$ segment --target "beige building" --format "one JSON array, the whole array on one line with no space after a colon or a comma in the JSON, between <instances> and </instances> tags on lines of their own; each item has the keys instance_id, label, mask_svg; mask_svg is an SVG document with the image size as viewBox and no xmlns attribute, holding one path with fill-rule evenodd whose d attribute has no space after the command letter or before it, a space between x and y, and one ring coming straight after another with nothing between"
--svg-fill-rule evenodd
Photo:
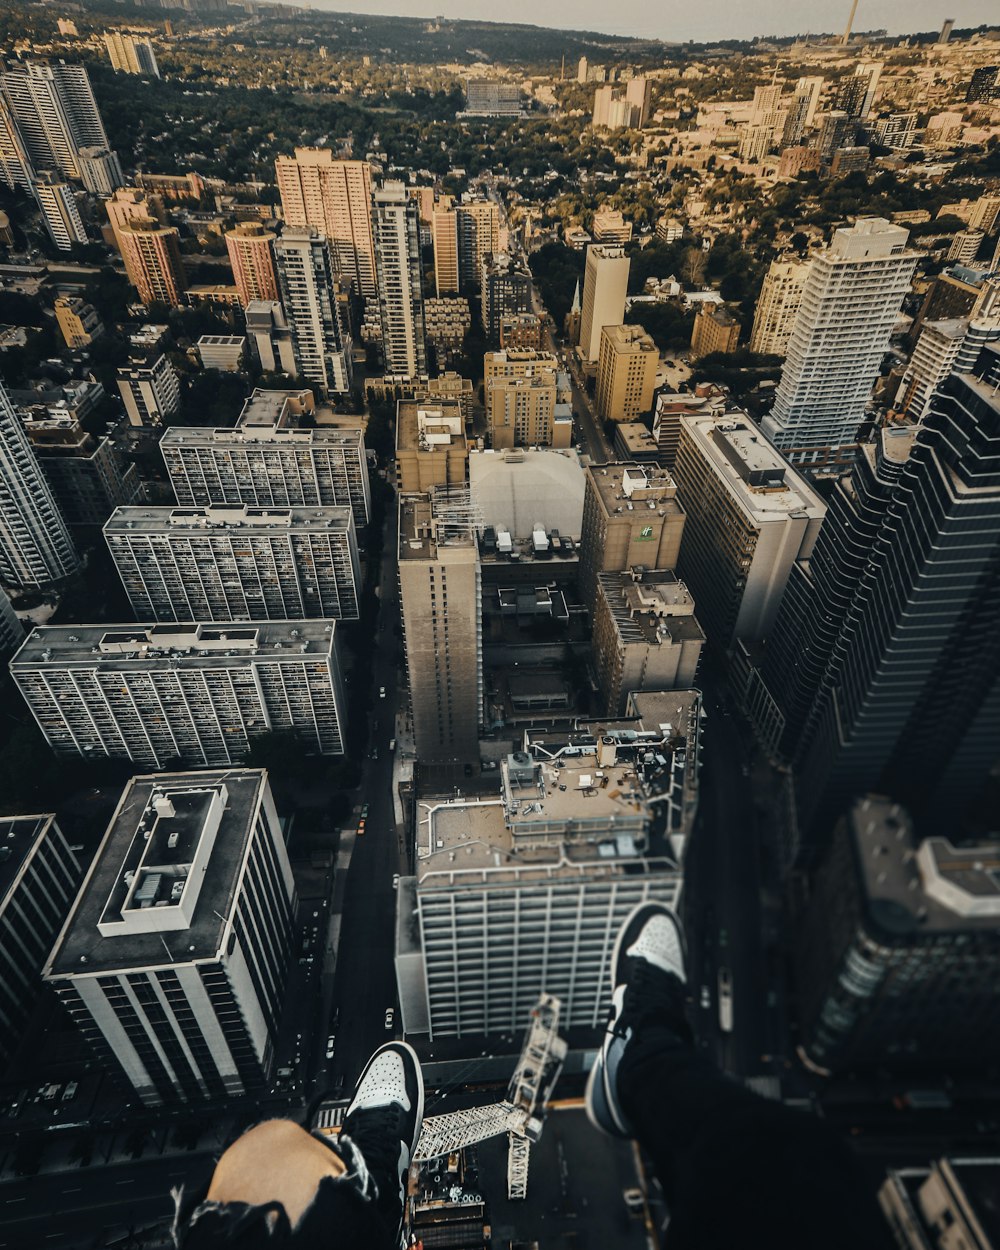
<instances>
[{"instance_id":1,"label":"beige building","mask_svg":"<svg viewBox=\"0 0 1000 1250\"><path fill-rule=\"evenodd\" d=\"M600 244L624 244L632 241L633 227L631 222L627 222L620 211L612 208L602 207L595 211L591 231L594 242Z\"/></svg>"},{"instance_id":2,"label":"beige building","mask_svg":"<svg viewBox=\"0 0 1000 1250\"><path fill-rule=\"evenodd\" d=\"M696 599L700 619L711 642L724 650L737 641L754 642L765 638L773 624L793 564L810 556L827 508L815 491L787 462L749 418L727 415L682 417L674 475L687 516L677 567Z\"/></svg>"},{"instance_id":3,"label":"beige building","mask_svg":"<svg viewBox=\"0 0 1000 1250\"><path fill-rule=\"evenodd\" d=\"M95 308L78 297L63 295L55 300L54 309L58 326L68 348L86 347L104 332L104 327L100 317Z\"/></svg>"},{"instance_id":4,"label":"beige building","mask_svg":"<svg viewBox=\"0 0 1000 1250\"><path fill-rule=\"evenodd\" d=\"M502 349L525 350L543 350L542 322L534 313L513 313L500 317L500 345Z\"/></svg>"},{"instance_id":5,"label":"beige building","mask_svg":"<svg viewBox=\"0 0 1000 1250\"><path fill-rule=\"evenodd\" d=\"M465 419L458 399L445 398L432 402L428 399L399 401L397 407L396 450L397 485L400 493L426 492L437 486L462 486L467 480L468 448L465 435Z\"/></svg>"},{"instance_id":6,"label":"beige building","mask_svg":"<svg viewBox=\"0 0 1000 1250\"><path fill-rule=\"evenodd\" d=\"M703 304L696 315L691 344L691 355L697 358L713 353L729 353L735 350L739 339L740 323L723 305Z\"/></svg>"},{"instance_id":7,"label":"beige building","mask_svg":"<svg viewBox=\"0 0 1000 1250\"><path fill-rule=\"evenodd\" d=\"M432 214L432 229L436 291L439 297L451 294L457 294L460 290L460 276L457 214L453 208L437 207Z\"/></svg>"},{"instance_id":8,"label":"beige building","mask_svg":"<svg viewBox=\"0 0 1000 1250\"><path fill-rule=\"evenodd\" d=\"M363 160L335 160L329 148L295 148L295 156L279 156L275 162L277 182L286 225L295 227L312 226L326 236L342 276L352 282L356 290L367 300L377 297L376 269L371 215L372 185L370 164Z\"/></svg>"},{"instance_id":9,"label":"beige building","mask_svg":"<svg viewBox=\"0 0 1000 1250\"><path fill-rule=\"evenodd\" d=\"M594 244L587 248L579 344L582 357L591 363L596 362L599 356L601 331L605 325L615 326L623 323L630 265L630 260L621 247Z\"/></svg>"},{"instance_id":10,"label":"beige building","mask_svg":"<svg viewBox=\"0 0 1000 1250\"><path fill-rule=\"evenodd\" d=\"M487 256L494 256L500 252L500 212L498 204L492 200L479 201L465 201L456 206L460 275L462 290L475 290L480 288L483 263Z\"/></svg>"},{"instance_id":11,"label":"beige building","mask_svg":"<svg viewBox=\"0 0 1000 1250\"><path fill-rule=\"evenodd\" d=\"M241 306L245 309L252 300L277 301L279 297L274 261L273 246L277 236L258 222L241 222L225 235L228 253Z\"/></svg>"},{"instance_id":12,"label":"beige building","mask_svg":"<svg viewBox=\"0 0 1000 1250\"><path fill-rule=\"evenodd\" d=\"M156 216L144 192L135 188L120 188L104 203L117 251L122 252L120 230L125 222L137 219L149 219Z\"/></svg>"},{"instance_id":13,"label":"beige building","mask_svg":"<svg viewBox=\"0 0 1000 1250\"><path fill-rule=\"evenodd\" d=\"M572 444L572 421L556 421L557 388L555 375L547 370L533 375L514 378L498 378L487 386L487 417L492 447L497 450L515 447L548 446L564 448Z\"/></svg>"},{"instance_id":14,"label":"beige building","mask_svg":"<svg viewBox=\"0 0 1000 1250\"><path fill-rule=\"evenodd\" d=\"M436 491L432 493L400 496L398 571L415 752L422 764L478 761L483 702L481 602L481 578L476 535L471 525L468 490Z\"/></svg>"},{"instance_id":15,"label":"beige building","mask_svg":"<svg viewBox=\"0 0 1000 1250\"><path fill-rule=\"evenodd\" d=\"M801 304L804 285L809 269L808 261L776 259L772 262L763 283L756 309L750 343L753 352L786 356L788 343L795 317Z\"/></svg>"},{"instance_id":16,"label":"beige building","mask_svg":"<svg viewBox=\"0 0 1000 1250\"><path fill-rule=\"evenodd\" d=\"M484 385L488 388L490 383L498 379L531 377L544 372L558 373L559 364L558 357L552 353L543 351L508 349L484 353Z\"/></svg>"},{"instance_id":17,"label":"beige building","mask_svg":"<svg viewBox=\"0 0 1000 1250\"><path fill-rule=\"evenodd\" d=\"M659 357L654 341L640 325L605 326L601 333L596 392L597 411L600 418L617 422L630 421L650 411L653 401Z\"/></svg>"},{"instance_id":18,"label":"beige building","mask_svg":"<svg viewBox=\"0 0 1000 1250\"><path fill-rule=\"evenodd\" d=\"M596 598L598 573L622 571L636 565L657 569L676 568L686 517L673 478L658 466L620 463L601 467L587 466L580 555L580 582L584 602L593 602Z\"/></svg>"},{"instance_id":19,"label":"beige building","mask_svg":"<svg viewBox=\"0 0 1000 1250\"><path fill-rule=\"evenodd\" d=\"M593 622L593 654L604 714L612 716L624 715L630 694L646 690L688 689L694 687L705 636L695 616L695 604L690 592L671 570L652 570L639 566L625 571L599 574Z\"/></svg>"},{"instance_id":20,"label":"beige building","mask_svg":"<svg viewBox=\"0 0 1000 1250\"><path fill-rule=\"evenodd\" d=\"M154 220L137 218L125 221L118 227L118 236L127 275L137 291L141 302L146 305L161 302L173 307L179 306L188 285L180 251L178 231L172 227L162 227Z\"/></svg>"},{"instance_id":21,"label":"beige building","mask_svg":"<svg viewBox=\"0 0 1000 1250\"><path fill-rule=\"evenodd\" d=\"M446 371L438 376L424 380L413 389L413 399L454 400L458 402L466 422L471 424L476 393L472 380L461 375L454 371Z\"/></svg>"},{"instance_id":22,"label":"beige building","mask_svg":"<svg viewBox=\"0 0 1000 1250\"><path fill-rule=\"evenodd\" d=\"M906 1250L995 1250L998 1245L996 1195L1000 1190L1000 1161L995 1152L981 1157L945 1157L924 1168L915 1167L891 1169L878 1194L879 1203L898 1245Z\"/></svg>"}]
</instances>

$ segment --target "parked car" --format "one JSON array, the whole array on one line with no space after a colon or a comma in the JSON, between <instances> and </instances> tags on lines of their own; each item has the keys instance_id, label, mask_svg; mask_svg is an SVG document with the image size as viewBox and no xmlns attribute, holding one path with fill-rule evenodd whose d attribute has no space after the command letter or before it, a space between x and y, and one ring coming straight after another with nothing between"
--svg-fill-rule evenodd
<instances>
[{"instance_id":1,"label":"parked car","mask_svg":"<svg viewBox=\"0 0 1000 1250\"><path fill-rule=\"evenodd\" d=\"M394 1008L388 1008L385 1013L384 1022L385 1029L390 1030L392 1029L394 1021Z\"/></svg>"}]
</instances>

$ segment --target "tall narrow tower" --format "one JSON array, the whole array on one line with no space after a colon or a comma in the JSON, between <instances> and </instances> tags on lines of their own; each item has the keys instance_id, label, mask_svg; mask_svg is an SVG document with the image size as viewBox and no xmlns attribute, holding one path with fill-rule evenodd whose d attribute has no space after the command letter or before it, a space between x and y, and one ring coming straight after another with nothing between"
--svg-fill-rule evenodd
<instances>
[{"instance_id":1,"label":"tall narrow tower","mask_svg":"<svg viewBox=\"0 0 1000 1250\"><path fill-rule=\"evenodd\" d=\"M351 341L342 324L336 295L331 254L326 238L310 228L288 228L275 245L278 282L282 303L290 324L296 363L302 377L321 386L326 392L343 393L350 390L352 377Z\"/></svg>"},{"instance_id":2,"label":"tall narrow tower","mask_svg":"<svg viewBox=\"0 0 1000 1250\"><path fill-rule=\"evenodd\" d=\"M42 587L63 580L79 568L79 558L50 487L38 462L23 424L0 382L0 584L18 588Z\"/></svg>"},{"instance_id":3,"label":"tall narrow tower","mask_svg":"<svg viewBox=\"0 0 1000 1250\"><path fill-rule=\"evenodd\" d=\"M427 361L422 274L419 233L419 203L408 195L403 183L388 182L373 195L373 213L379 302L386 375L410 379L427 374Z\"/></svg>"}]
</instances>

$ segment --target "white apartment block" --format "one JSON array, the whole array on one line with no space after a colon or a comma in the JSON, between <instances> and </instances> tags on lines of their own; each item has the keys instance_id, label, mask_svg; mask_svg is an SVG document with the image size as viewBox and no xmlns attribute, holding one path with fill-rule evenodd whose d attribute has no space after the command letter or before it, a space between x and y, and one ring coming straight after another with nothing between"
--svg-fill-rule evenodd
<instances>
[{"instance_id":1,"label":"white apartment block","mask_svg":"<svg viewBox=\"0 0 1000 1250\"><path fill-rule=\"evenodd\" d=\"M370 487L362 429L336 426L298 427L297 418L314 407L312 392L257 390L250 396L235 428L169 428L159 444L178 504L185 507L246 504L254 507L351 506L358 529L367 524L370 511Z\"/></svg>"},{"instance_id":2,"label":"white apartment block","mask_svg":"<svg viewBox=\"0 0 1000 1250\"><path fill-rule=\"evenodd\" d=\"M750 343L750 351L766 354L786 355L791 331L802 300L802 293L809 268L808 261L774 260L765 277L758 300Z\"/></svg>"},{"instance_id":3,"label":"white apartment block","mask_svg":"<svg viewBox=\"0 0 1000 1250\"><path fill-rule=\"evenodd\" d=\"M386 375L411 381L428 373L425 327L423 285L419 230L419 202L410 197L403 183L388 182L373 195L373 218L382 345Z\"/></svg>"},{"instance_id":4,"label":"white apartment block","mask_svg":"<svg viewBox=\"0 0 1000 1250\"><path fill-rule=\"evenodd\" d=\"M599 359L601 332L604 327L623 324L630 265L630 260L621 246L606 246L594 244L587 248L579 347L585 360L593 363Z\"/></svg>"},{"instance_id":5,"label":"white apartment block","mask_svg":"<svg viewBox=\"0 0 1000 1250\"><path fill-rule=\"evenodd\" d=\"M298 375L321 387L324 393L346 393L351 389L352 359L351 341L342 324L332 257L326 238L310 228L287 228L274 245L275 266L281 301L291 329L292 343Z\"/></svg>"},{"instance_id":6,"label":"white apartment block","mask_svg":"<svg viewBox=\"0 0 1000 1250\"><path fill-rule=\"evenodd\" d=\"M134 426L159 426L164 419L176 415L180 408L180 387L177 375L170 360L161 353L144 362L135 359L118 370L117 384L130 423Z\"/></svg>"},{"instance_id":7,"label":"white apartment block","mask_svg":"<svg viewBox=\"0 0 1000 1250\"><path fill-rule=\"evenodd\" d=\"M243 505L194 508L118 507L103 529L105 538L136 618L159 621L253 621L307 619L358 619L360 568L353 513L346 507L255 508Z\"/></svg>"},{"instance_id":8,"label":"white apartment block","mask_svg":"<svg viewBox=\"0 0 1000 1250\"><path fill-rule=\"evenodd\" d=\"M193 623L48 626L35 628L11 662L11 674L55 754L128 759L148 769L179 761L196 768L243 763L254 738L270 732L292 732L308 754L343 754L343 694L335 621L299 621L227 625Z\"/></svg>"},{"instance_id":9,"label":"white apartment block","mask_svg":"<svg viewBox=\"0 0 1000 1250\"><path fill-rule=\"evenodd\" d=\"M281 1006L292 948L296 893L279 820L264 770L228 769L224 772L166 773L134 777L125 790L43 973L100 1066L126 1084L145 1105L192 1104L262 1093L274 1061Z\"/></svg>"},{"instance_id":10,"label":"white apartment block","mask_svg":"<svg viewBox=\"0 0 1000 1250\"><path fill-rule=\"evenodd\" d=\"M62 251L70 251L74 244L87 244L88 238L77 205L74 191L69 184L58 180L56 175L42 173L34 185L34 190L46 228L55 246Z\"/></svg>"},{"instance_id":11,"label":"white apartment block","mask_svg":"<svg viewBox=\"0 0 1000 1250\"><path fill-rule=\"evenodd\" d=\"M160 74L152 44L149 39L114 30L105 33L103 37L112 67L115 71L136 75L144 75L159 78Z\"/></svg>"},{"instance_id":12,"label":"white apartment block","mask_svg":"<svg viewBox=\"0 0 1000 1250\"><path fill-rule=\"evenodd\" d=\"M796 461L821 461L825 450L853 445L869 404L871 392L916 265L916 254L905 251L909 232L880 218L865 218L850 228L837 229L829 249L813 254L800 305L789 339L786 360L772 410L763 423L763 430L777 447Z\"/></svg>"}]
</instances>

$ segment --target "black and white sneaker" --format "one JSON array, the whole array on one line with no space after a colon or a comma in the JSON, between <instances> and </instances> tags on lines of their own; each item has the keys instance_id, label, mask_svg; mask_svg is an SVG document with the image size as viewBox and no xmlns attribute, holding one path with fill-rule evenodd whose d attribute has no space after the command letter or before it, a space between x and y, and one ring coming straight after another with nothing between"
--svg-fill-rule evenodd
<instances>
[{"instance_id":1,"label":"black and white sneaker","mask_svg":"<svg viewBox=\"0 0 1000 1250\"><path fill-rule=\"evenodd\" d=\"M605 1133L621 1137L635 1136L622 1107L617 1088L618 1073L628 1048L638 1029L646 1023L665 1024L683 1036L687 1028L684 1018L684 986L686 982L682 929L676 915L662 903L650 902L637 905L618 932L612 959L613 995L605 1037L588 1079L585 1108L592 1124Z\"/></svg>"},{"instance_id":2,"label":"black and white sneaker","mask_svg":"<svg viewBox=\"0 0 1000 1250\"><path fill-rule=\"evenodd\" d=\"M397 1243L401 1234L405 1210L408 1172L421 1132L424 1108L424 1088L421 1067L415 1051L407 1043L394 1041L379 1048L373 1055L361 1076L342 1124L341 1137L348 1137L363 1158L376 1192L375 1200L388 1228L395 1229Z\"/></svg>"}]
</instances>

